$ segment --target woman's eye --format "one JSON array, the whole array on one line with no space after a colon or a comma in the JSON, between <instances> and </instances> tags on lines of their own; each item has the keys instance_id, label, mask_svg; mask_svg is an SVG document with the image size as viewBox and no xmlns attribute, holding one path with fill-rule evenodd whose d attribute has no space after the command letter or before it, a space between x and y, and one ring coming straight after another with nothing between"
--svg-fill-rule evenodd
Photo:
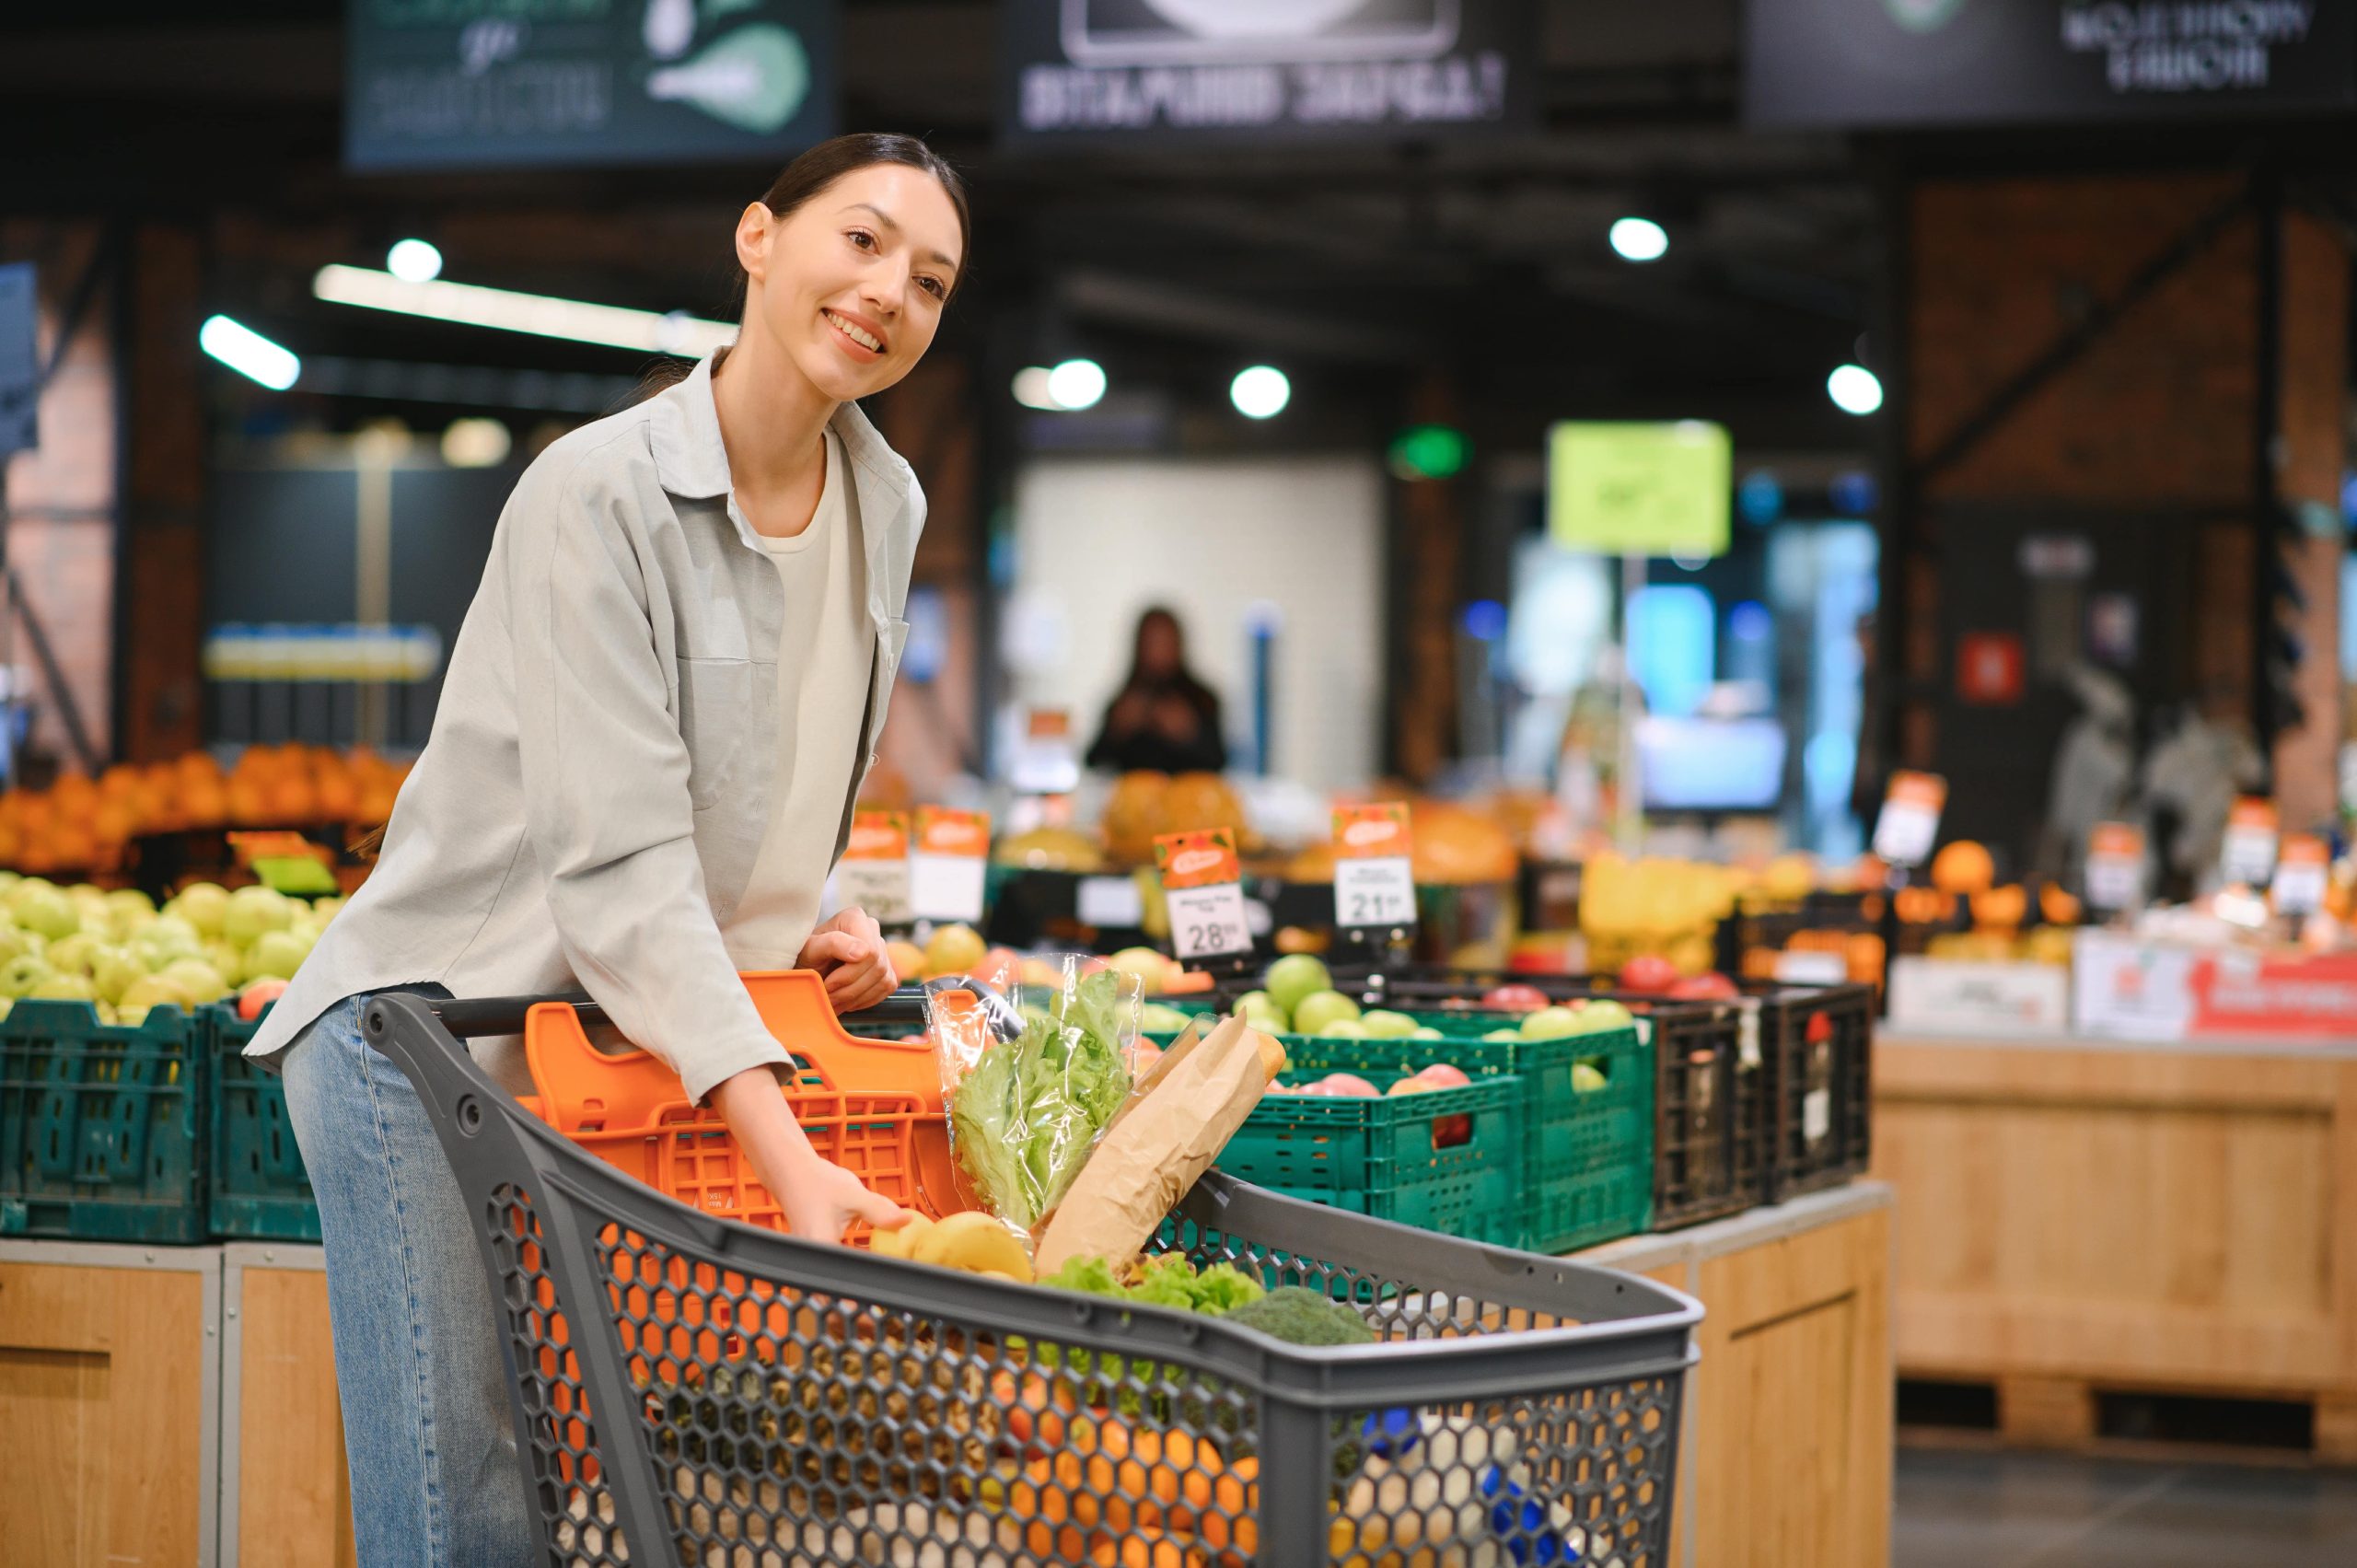
<instances>
[{"instance_id":1,"label":"woman's eye","mask_svg":"<svg viewBox=\"0 0 2357 1568\"><path fill-rule=\"evenodd\" d=\"M920 279L921 285L938 299L946 297L946 288L939 279L928 276Z\"/></svg>"},{"instance_id":2,"label":"woman's eye","mask_svg":"<svg viewBox=\"0 0 2357 1568\"><path fill-rule=\"evenodd\" d=\"M854 244L867 250L875 250L876 242L874 237L865 231L854 230L849 232L849 237Z\"/></svg>"}]
</instances>

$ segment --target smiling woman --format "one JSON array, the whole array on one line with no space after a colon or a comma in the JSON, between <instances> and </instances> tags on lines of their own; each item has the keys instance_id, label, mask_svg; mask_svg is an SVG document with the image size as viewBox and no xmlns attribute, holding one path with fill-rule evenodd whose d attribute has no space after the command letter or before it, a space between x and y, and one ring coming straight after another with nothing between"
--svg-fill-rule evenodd
<instances>
[{"instance_id":1,"label":"smiling woman","mask_svg":"<svg viewBox=\"0 0 2357 1568\"><path fill-rule=\"evenodd\" d=\"M642 403L559 438L527 469L499 521L482 583L454 646L431 739L394 807L376 868L266 1016L248 1051L284 1070L289 1115L319 1205L359 1560L518 1568L535 1557L526 1487L503 1387L498 1310L476 1260L471 1220L414 1090L358 1033L366 998L395 988L475 996L586 990L625 1034L680 1074L682 1097L715 1107L797 1237L834 1243L854 1219L888 1231L907 1216L815 1152L777 1091L787 1057L737 977L742 970L815 970L841 1011L873 1005L897 981L877 923L854 908L819 922L820 890L844 843L907 635L905 597L925 502L911 472L861 414L856 401L896 384L925 354L964 267L969 218L958 177L919 141L853 135L813 148L737 217L732 242L748 284L737 340ZM529 1075L505 1041L482 1054L511 1090L528 1091Z\"/></svg>"}]
</instances>

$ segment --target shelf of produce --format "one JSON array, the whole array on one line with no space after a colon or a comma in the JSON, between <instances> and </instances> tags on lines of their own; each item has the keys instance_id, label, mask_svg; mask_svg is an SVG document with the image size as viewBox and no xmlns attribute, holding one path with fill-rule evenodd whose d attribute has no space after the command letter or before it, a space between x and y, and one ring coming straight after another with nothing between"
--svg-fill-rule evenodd
<instances>
[{"instance_id":1,"label":"shelf of produce","mask_svg":"<svg viewBox=\"0 0 2357 1568\"><path fill-rule=\"evenodd\" d=\"M1889 1555L1893 1411L1890 1352L1891 1191L1868 1180L1667 1234L1629 1237L1571 1254L1586 1261L1648 1276L1700 1298L1707 1313L1698 1333L1699 1363L1692 1372L1668 1568L1887 1568Z\"/></svg>"},{"instance_id":2,"label":"shelf of produce","mask_svg":"<svg viewBox=\"0 0 2357 1568\"><path fill-rule=\"evenodd\" d=\"M221 1276L219 1249L0 1240L0 1433L6 1433L6 1482L0 1492L0 1558L29 1564L136 1563L215 1565Z\"/></svg>"},{"instance_id":3,"label":"shelf of produce","mask_svg":"<svg viewBox=\"0 0 2357 1568\"><path fill-rule=\"evenodd\" d=\"M2015 1445L2084 1447L2101 1442L2107 1396L2258 1400L2304 1406L2314 1458L2357 1462L2357 1040L2144 1044L2072 1037L2045 1040L1931 1038L1898 1034L1876 1041L1874 1172L1898 1193L1895 1338L1900 1377L1982 1386L1992 1392L1998 1436Z\"/></svg>"}]
</instances>

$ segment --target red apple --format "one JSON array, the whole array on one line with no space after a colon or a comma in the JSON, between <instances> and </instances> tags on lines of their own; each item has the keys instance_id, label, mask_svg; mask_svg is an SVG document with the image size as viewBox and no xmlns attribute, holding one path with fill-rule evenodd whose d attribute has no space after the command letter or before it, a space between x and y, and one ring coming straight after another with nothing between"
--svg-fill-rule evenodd
<instances>
[{"instance_id":1,"label":"red apple","mask_svg":"<svg viewBox=\"0 0 2357 1568\"><path fill-rule=\"evenodd\" d=\"M1492 988L1482 997L1482 1006L1493 1010L1514 1012L1532 1012L1548 1005L1550 999L1538 987L1522 983L1504 983Z\"/></svg>"},{"instance_id":2,"label":"red apple","mask_svg":"<svg viewBox=\"0 0 2357 1568\"><path fill-rule=\"evenodd\" d=\"M1415 1077L1434 1086L1446 1087L1463 1086L1470 1083L1469 1075L1452 1063L1435 1063L1420 1071Z\"/></svg>"},{"instance_id":3,"label":"red apple","mask_svg":"<svg viewBox=\"0 0 2357 1568\"><path fill-rule=\"evenodd\" d=\"M239 993L238 1008L240 1018L247 1021L258 1019L266 1005L276 999L287 988L288 981L280 978L270 977L253 981Z\"/></svg>"},{"instance_id":4,"label":"red apple","mask_svg":"<svg viewBox=\"0 0 2357 1568\"><path fill-rule=\"evenodd\" d=\"M1667 992L1680 978L1675 966L1666 958L1657 955L1644 954L1630 959L1622 968L1619 979L1620 989L1628 992L1658 994Z\"/></svg>"},{"instance_id":5,"label":"red apple","mask_svg":"<svg viewBox=\"0 0 2357 1568\"><path fill-rule=\"evenodd\" d=\"M1331 1096L1364 1098L1379 1098L1379 1091L1368 1081L1355 1074L1336 1071L1321 1081L1320 1091Z\"/></svg>"},{"instance_id":6,"label":"red apple","mask_svg":"<svg viewBox=\"0 0 2357 1568\"><path fill-rule=\"evenodd\" d=\"M1702 974L1679 978L1668 987L1667 993L1671 998L1680 1000L1736 1000L1740 994L1738 987L1727 977L1715 971Z\"/></svg>"},{"instance_id":7,"label":"red apple","mask_svg":"<svg viewBox=\"0 0 2357 1568\"><path fill-rule=\"evenodd\" d=\"M1470 1142L1472 1134L1472 1121L1469 1115L1457 1114L1435 1119L1433 1128L1434 1146L1437 1149L1462 1145Z\"/></svg>"}]
</instances>

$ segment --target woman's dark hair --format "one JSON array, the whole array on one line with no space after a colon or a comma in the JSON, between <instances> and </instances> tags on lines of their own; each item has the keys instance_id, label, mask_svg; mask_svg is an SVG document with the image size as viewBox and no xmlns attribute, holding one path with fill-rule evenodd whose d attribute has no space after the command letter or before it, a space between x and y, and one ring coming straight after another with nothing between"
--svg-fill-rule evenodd
<instances>
[{"instance_id":1,"label":"woman's dark hair","mask_svg":"<svg viewBox=\"0 0 2357 1568\"><path fill-rule=\"evenodd\" d=\"M1132 665L1121 690L1128 691L1150 688L1156 683L1144 668L1144 648L1149 627L1157 623L1167 626L1177 648L1177 668L1159 679L1163 688L1178 692L1201 707L1216 712L1217 696L1195 676L1187 662L1184 626L1174 610L1159 603L1143 610L1134 629Z\"/></svg>"},{"instance_id":2,"label":"woman's dark hair","mask_svg":"<svg viewBox=\"0 0 2357 1568\"><path fill-rule=\"evenodd\" d=\"M761 199L777 219L784 218L845 176L882 164L899 164L928 174L941 185L954 208L960 230L959 264L946 297L953 297L965 278L970 245L970 217L965 182L952 166L920 138L891 133L856 133L835 137L811 147L792 160L779 174ZM641 397L684 379L690 369L681 360L665 360L651 367L642 383ZM739 269L735 286L735 303L741 317L748 278Z\"/></svg>"}]
</instances>

